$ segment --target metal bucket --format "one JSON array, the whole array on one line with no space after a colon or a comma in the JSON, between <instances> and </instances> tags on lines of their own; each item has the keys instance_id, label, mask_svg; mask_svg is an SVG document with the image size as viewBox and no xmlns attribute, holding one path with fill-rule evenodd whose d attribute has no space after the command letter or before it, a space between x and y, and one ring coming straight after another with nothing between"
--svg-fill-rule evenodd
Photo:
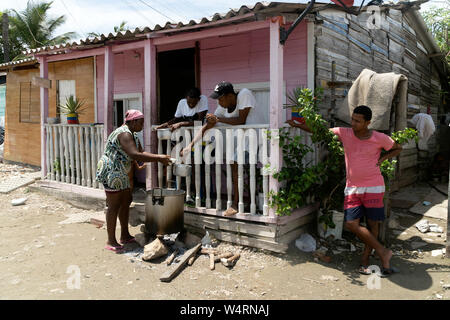
<instances>
[{"instance_id":1,"label":"metal bucket","mask_svg":"<svg viewBox=\"0 0 450 320\"><path fill-rule=\"evenodd\" d=\"M158 188L147 191L145 213L146 213L145 220L145 228L147 233L154 235L160 235L176 233L183 231L184 225L184 207L185 191L173 189L163 189Z\"/></svg>"}]
</instances>

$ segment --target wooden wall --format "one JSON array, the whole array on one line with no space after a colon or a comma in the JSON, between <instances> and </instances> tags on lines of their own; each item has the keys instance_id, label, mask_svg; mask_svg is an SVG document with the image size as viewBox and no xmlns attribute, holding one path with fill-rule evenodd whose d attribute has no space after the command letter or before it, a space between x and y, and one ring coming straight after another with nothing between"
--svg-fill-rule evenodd
<instances>
[{"instance_id":1,"label":"wooden wall","mask_svg":"<svg viewBox=\"0 0 450 320\"><path fill-rule=\"evenodd\" d=\"M440 103L439 96L440 84L438 74L427 55L426 50L414 30L414 26L401 11L391 9L382 11L380 27L371 29L367 25L368 13L363 13L358 16L347 14L341 11L331 9L319 12L315 27L316 49L316 87L322 87L326 81L332 81L331 65L334 60L336 64L335 73L335 81L354 81L363 69L367 68L379 73L393 72L405 75L408 79L408 112L408 120L417 112L429 111L436 125ZM399 187L415 182L418 175L417 159L418 155L417 149L414 144L400 155L400 174L397 180ZM332 119L333 111L331 96L331 88L324 89L324 97L321 107L321 112L327 119ZM349 86L344 86L335 89L335 106L340 106L348 92ZM426 155L431 158L437 148L434 135L429 142L429 151Z\"/></svg>"},{"instance_id":2,"label":"wooden wall","mask_svg":"<svg viewBox=\"0 0 450 320\"><path fill-rule=\"evenodd\" d=\"M39 76L39 68L32 68L24 70L13 70L7 73L7 84L5 126L6 136L4 150L4 159L11 161L40 166L41 162L40 157L40 123L28 123L20 122L20 82L30 82L33 76ZM49 117L56 117L57 94L56 89L56 80L76 80L76 94L77 98L84 99L86 110L80 116L80 123L93 123L95 118L94 97L93 58L86 58L82 59L49 63L49 79L52 80L52 86L49 90ZM39 96L32 97L32 101L39 101Z\"/></svg>"}]
</instances>

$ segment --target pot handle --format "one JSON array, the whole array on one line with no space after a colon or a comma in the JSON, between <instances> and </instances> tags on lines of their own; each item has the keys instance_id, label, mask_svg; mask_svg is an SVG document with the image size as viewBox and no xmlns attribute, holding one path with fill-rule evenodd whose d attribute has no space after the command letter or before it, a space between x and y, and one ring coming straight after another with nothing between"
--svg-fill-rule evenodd
<instances>
[{"instance_id":1,"label":"pot handle","mask_svg":"<svg viewBox=\"0 0 450 320\"><path fill-rule=\"evenodd\" d=\"M157 188L152 190L152 199L153 205L157 204L160 205L164 205L164 198L162 194L163 194L163 190L161 188Z\"/></svg>"}]
</instances>

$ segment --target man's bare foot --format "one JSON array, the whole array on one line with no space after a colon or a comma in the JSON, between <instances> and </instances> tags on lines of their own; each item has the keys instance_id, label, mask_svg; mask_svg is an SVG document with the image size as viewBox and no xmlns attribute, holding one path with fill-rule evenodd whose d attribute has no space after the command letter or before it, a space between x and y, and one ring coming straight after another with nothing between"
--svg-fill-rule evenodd
<instances>
[{"instance_id":1,"label":"man's bare foot","mask_svg":"<svg viewBox=\"0 0 450 320\"><path fill-rule=\"evenodd\" d=\"M226 216L231 216L236 214L239 212L232 206L226 210L223 215Z\"/></svg>"}]
</instances>

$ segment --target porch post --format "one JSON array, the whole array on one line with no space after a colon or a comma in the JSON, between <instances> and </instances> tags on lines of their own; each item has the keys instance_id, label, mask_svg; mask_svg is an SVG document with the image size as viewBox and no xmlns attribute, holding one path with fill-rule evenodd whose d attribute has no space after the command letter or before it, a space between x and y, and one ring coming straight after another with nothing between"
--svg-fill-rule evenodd
<instances>
[{"instance_id":1,"label":"porch post","mask_svg":"<svg viewBox=\"0 0 450 320\"><path fill-rule=\"evenodd\" d=\"M282 153L280 152L278 131L283 125L283 115L284 109L282 108L283 102L283 92L282 88L283 80L283 47L280 43L280 26L283 20L283 17L273 17L270 22L270 117L271 143L270 163L273 170L272 174L279 171L281 169L282 161ZM269 181L269 189L278 192L279 188L279 183L271 174ZM271 208L269 211L269 216L274 217L275 215L275 208Z\"/></svg>"},{"instance_id":2,"label":"porch post","mask_svg":"<svg viewBox=\"0 0 450 320\"><path fill-rule=\"evenodd\" d=\"M104 132L103 143L105 144L107 139L109 135L112 131L113 125L112 121L113 113L113 108L114 78L114 55L111 46L105 46L104 73L104 107L103 112Z\"/></svg>"},{"instance_id":3,"label":"porch post","mask_svg":"<svg viewBox=\"0 0 450 320\"><path fill-rule=\"evenodd\" d=\"M157 103L156 96L156 48L151 39L146 39L144 45L144 106L143 111L145 119L144 130L144 150L151 153L153 149L152 132L151 127L156 118L156 107ZM146 189L149 190L156 186L157 177L156 176L155 163L148 163L146 169Z\"/></svg>"},{"instance_id":4,"label":"porch post","mask_svg":"<svg viewBox=\"0 0 450 320\"><path fill-rule=\"evenodd\" d=\"M48 88L40 87L40 114L41 136L41 178L43 181L47 171L46 154L46 131L44 126L47 120L48 114ZM48 65L47 58L44 56L39 57L40 69L40 77L43 78L48 79Z\"/></svg>"}]
</instances>

